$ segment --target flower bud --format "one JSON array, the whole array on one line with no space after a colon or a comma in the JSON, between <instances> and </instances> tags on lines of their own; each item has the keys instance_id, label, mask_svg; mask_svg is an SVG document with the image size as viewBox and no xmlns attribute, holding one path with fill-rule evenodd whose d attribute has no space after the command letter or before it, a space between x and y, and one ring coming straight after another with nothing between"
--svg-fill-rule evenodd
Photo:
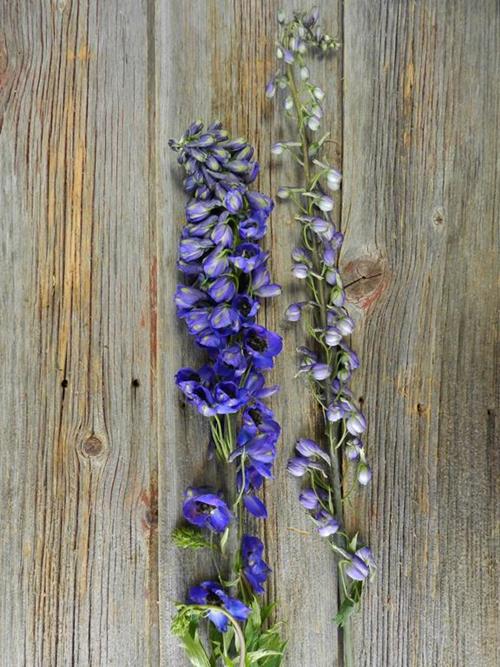
<instances>
[{"instance_id":1,"label":"flower bud","mask_svg":"<svg viewBox=\"0 0 500 667\"><path fill-rule=\"evenodd\" d=\"M305 279L309 276L309 271L308 267L304 264L298 263L300 264L295 264L292 269L292 274L298 279Z\"/></svg>"},{"instance_id":2,"label":"flower bud","mask_svg":"<svg viewBox=\"0 0 500 667\"><path fill-rule=\"evenodd\" d=\"M345 410L339 405L331 404L327 410L327 420L333 423L339 421L344 418Z\"/></svg>"},{"instance_id":3,"label":"flower bud","mask_svg":"<svg viewBox=\"0 0 500 667\"><path fill-rule=\"evenodd\" d=\"M341 174L337 170L332 169L327 172L327 182L328 186L331 190L336 191L340 189L341 180L342 178Z\"/></svg>"},{"instance_id":4,"label":"flower bud","mask_svg":"<svg viewBox=\"0 0 500 667\"><path fill-rule=\"evenodd\" d=\"M285 318L290 322L296 322L300 320L301 316L301 306L297 303L292 303L287 309L285 313Z\"/></svg>"},{"instance_id":5,"label":"flower bud","mask_svg":"<svg viewBox=\"0 0 500 667\"><path fill-rule=\"evenodd\" d=\"M325 212L329 212L333 210L333 200L329 197L325 195L324 195L320 197L315 202L318 208Z\"/></svg>"},{"instance_id":6,"label":"flower bud","mask_svg":"<svg viewBox=\"0 0 500 667\"><path fill-rule=\"evenodd\" d=\"M288 199L290 194L289 188L285 187L286 186L281 186L280 188L279 186L277 193L277 197L281 199Z\"/></svg>"},{"instance_id":7,"label":"flower bud","mask_svg":"<svg viewBox=\"0 0 500 667\"><path fill-rule=\"evenodd\" d=\"M338 328L334 327L328 327L325 333L325 344L331 347L334 347L338 345L342 339L342 335Z\"/></svg>"},{"instance_id":8,"label":"flower bud","mask_svg":"<svg viewBox=\"0 0 500 667\"><path fill-rule=\"evenodd\" d=\"M321 101L324 99L325 95L324 91L320 88L319 87L315 87L313 91L313 94L315 98L319 101Z\"/></svg>"},{"instance_id":9,"label":"flower bud","mask_svg":"<svg viewBox=\"0 0 500 667\"><path fill-rule=\"evenodd\" d=\"M311 131L316 131L319 129L320 125L319 119L314 116L312 116L308 119L307 124L308 126Z\"/></svg>"},{"instance_id":10,"label":"flower bud","mask_svg":"<svg viewBox=\"0 0 500 667\"><path fill-rule=\"evenodd\" d=\"M357 470L357 477L358 481L361 485L365 486L371 481L372 473L370 467L364 463L359 463Z\"/></svg>"},{"instance_id":11,"label":"flower bud","mask_svg":"<svg viewBox=\"0 0 500 667\"><path fill-rule=\"evenodd\" d=\"M347 429L352 435L357 436L361 435L366 429L366 422L365 418L363 414L358 412L354 412L348 417L346 424Z\"/></svg>"},{"instance_id":12,"label":"flower bud","mask_svg":"<svg viewBox=\"0 0 500 667\"><path fill-rule=\"evenodd\" d=\"M309 69L305 66L304 66L300 68L300 76L303 81L305 81L309 79L310 77L310 73Z\"/></svg>"},{"instance_id":13,"label":"flower bud","mask_svg":"<svg viewBox=\"0 0 500 667\"><path fill-rule=\"evenodd\" d=\"M335 306L340 307L344 306L345 300L345 292L341 287L337 285L337 286L333 287L331 291L330 300Z\"/></svg>"},{"instance_id":14,"label":"flower bud","mask_svg":"<svg viewBox=\"0 0 500 667\"><path fill-rule=\"evenodd\" d=\"M272 79L270 79L266 86L265 90L265 94L267 98L271 99L275 94L276 89L275 86L275 81L273 77Z\"/></svg>"},{"instance_id":15,"label":"flower bud","mask_svg":"<svg viewBox=\"0 0 500 667\"><path fill-rule=\"evenodd\" d=\"M321 381L327 379L331 374L331 369L328 364L320 363L315 363L311 368L311 374L317 381Z\"/></svg>"},{"instance_id":16,"label":"flower bud","mask_svg":"<svg viewBox=\"0 0 500 667\"><path fill-rule=\"evenodd\" d=\"M336 285L337 281L338 273L335 269L331 269L329 270L328 270L325 276L326 282L330 285Z\"/></svg>"},{"instance_id":17,"label":"flower bud","mask_svg":"<svg viewBox=\"0 0 500 667\"><path fill-rule=\"evenodd\" d=\"M336 321L336 326L343 336L348 336L353 332L354 328L354 322L351 317L346 315L346 316L341 318Z\"/></svg>"},{"instance_id":18,"label":"flower bud","mask_svg":"<svg viewBox=\"0 0 500 667\"><path fill-rule=\"evenodd\" d=\"M271 149L271 153L275 155L279 155L283 154L284 150L284 147L282 143L277 143L273 145Z\"/></svg>"},{"instance_id":19,"label":"flower bud","mask_svg":"<svg viewBox=\"0 0 500 667\"><path fill-rule=\"evenodd\" d=\"M232 213L236 213L242 208L243 204L243 200L241 195L238 190L229 190L226 195L224 200L224 204L227 210L228 210Z\"/></svg>"}]
</instances>

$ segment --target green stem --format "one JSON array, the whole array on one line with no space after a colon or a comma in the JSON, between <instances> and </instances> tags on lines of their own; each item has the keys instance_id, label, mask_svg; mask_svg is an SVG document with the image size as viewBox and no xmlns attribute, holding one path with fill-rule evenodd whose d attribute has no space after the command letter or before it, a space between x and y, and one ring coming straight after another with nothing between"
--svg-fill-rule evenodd
<instances>
[{"instance_id":1,"label":"green stem","mask_svg":"<svg viewBox=\"0 0 500 667\"><path fill-rule=\"evenodd\" d=\"M294 73L293 65L287 65L287 75L290 91L296 112L298 129L300 134L303 159L304 181L305 192L308 192L311 185L311 169L309 153L309 142L302 112L302 107ZM330 469L330 477L334 499L335 512L343 525L343 512L340 465L340 457L337 447L337 438L331 424L326 417L326 411L323 411L323 415L329 447L331 462ZM327 326L327 300L325 292L325 280L316 280L317 289L313 290L319 305L319 324L324 331ZM353 663L350 624L348 619L340 632L342 637L343 649L343 659L344 667L352 667ZM319 256L317 240L313 240L313 259L315 267L319 265ZM325 386L326 405L329 405L332 399L332 391L330 383L326 381ZM339 603L342 604L346 596L340 581L338 587L339 597ZM308 206L310 215L313 205L312 199Z\"/></svg>"}]
</instances>

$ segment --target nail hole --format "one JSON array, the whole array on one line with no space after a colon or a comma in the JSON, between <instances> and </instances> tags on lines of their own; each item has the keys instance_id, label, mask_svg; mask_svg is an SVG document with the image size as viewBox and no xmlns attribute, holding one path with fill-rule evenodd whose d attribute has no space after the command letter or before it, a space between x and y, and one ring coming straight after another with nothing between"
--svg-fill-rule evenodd
<instances>
[{"instance_id":1,"label":"nail hole","mask_svg":"<svg viewBox=\"0 0 500 667\"><path fill-rule=\"evenodd\" d=\"M68 381L67 379L63 379L61 383L61 387L64 388L68 387L69 382Z\"/></svg>"},{"instance_id":2,"label":"nail hole","mask_svg":"<svg viewBox=\"0 0 500 667\"><path fill-rule=\"evenodd\" d=\"M358 399L358 400L360 407L363 407L364 401L364 397L362 396L361 395Z\"/></svg>"},{"instance_id":3,"label":"nail hole","mask_svg":"<svg viewBox=\"0 0 500 667\"><path fill-rule=\"evenodd\" d=\"M421 415L425 413L425 405L418 403L417 406L417 411L419 415Z\"/></svg>"},{"instance_id":4,"label":"nail hole","mask_svg":"<svg viewBox=\"0 0 500 667\"><path fill-rule=\"evenodd\" d=\"M132 386L134 387L138 387L140 386L140 382L139 379L135 378L132 381Z\"/></svg>"}]
</instances>

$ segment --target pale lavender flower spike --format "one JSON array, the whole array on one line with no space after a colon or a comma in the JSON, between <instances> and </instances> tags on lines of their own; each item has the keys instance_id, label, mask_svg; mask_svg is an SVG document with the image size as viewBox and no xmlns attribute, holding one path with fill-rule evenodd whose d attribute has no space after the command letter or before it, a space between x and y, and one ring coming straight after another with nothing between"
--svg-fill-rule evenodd
<instances>
[{"instance_id":1,"label":"pale lavender flower spike","mask_svg":"<svg viewBox=\"0 0 500 667\"><path fill-rule=\"evenodd\" d=\"M341 603L336 620L342 627L359 603L364 583L373 571L375 564L370 549L359 545L357 535L348 536L343 525L344 504L353 482L366 487L373 475L366 459L366 450L360 438L367 428L366 418L355 403L349 386L353 373L360 365L359 358L345 339L353 333L354 322L346 307L346 294L338 264L344 237L331 215L336 206L335 195L341 188L342 173L329 163L326 155L328 128L321 129L324 119L323 106L326 96L323 86L313 83L307 56L328 54L339 46L320 26L318 8L309 12L295 12L288 23L283 12L278 15L279 31L277 47L278 69L266 89L267 96L279 95L278 104L296 130L294 137L280 139L272 148L273 156L290 156L297 164L303 175L301 184L282 184L276 194L295 208L293 215L299 226L300 245L293 250L291 271L305 299L289 305L284 316L288 322L303 322L307 343L298 348L299 362L298 373L309 385L323 419L324 437L316 440L301 438L297 441L295 454L288 463L288 471L305 483L298 500L308 513L317 531L328 543L337 557L339 577L338 594ZM348 667L353 664L347 633L345 634L343 664Z\"/></svg>"}]
</instances>

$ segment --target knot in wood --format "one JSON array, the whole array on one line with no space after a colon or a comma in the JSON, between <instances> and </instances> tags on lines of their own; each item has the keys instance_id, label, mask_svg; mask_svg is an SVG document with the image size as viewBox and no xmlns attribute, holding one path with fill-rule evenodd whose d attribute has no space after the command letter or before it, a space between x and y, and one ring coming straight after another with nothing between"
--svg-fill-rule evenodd
<instances>
[{"instance_id":1,"label":"knot in wood","mask_svg":"<svg viewBox=\"0 0 500 667\"><path fill-rule=\"evenodd\" d=\"M144 522L147 528L154 530L158 527L158 507L152 507L147 509L146 509L144 517Z\"/></svg>"},{"instance_id":2,"label":"knot in wood","mask_svg":"<svg viewBox=\"0 0 500 667\"><path fill-rule=\"evenodd\" d=\"M104 445L97 435L93 434L83 442L81 449L83 454L88 457L95 457L99 455L103 451Z\"/></svg>"},{"instance_id":3,"label":"knot in wood","mask_svg":"<svg viewBox=\"0 0 500 667\"><path fill-rule=\"evenodd\" d=\"M384 258L371 256L367 255L356 259L348 263L342 270L342 276L348 301L360 307L364 310L368 310L380 297L387 286L387 264Z\"/></svg>"},{"instance_id":4,"label":"knot in wood","mask_svg":"<svg viewBox=\"0 0 500 667\"><path fill-rule=\"evenodd\" d=\"M158 503L157 482L153 481L149 490L144 490L141 495L141 500L145 507L142 519L143 526L147 530L156 530L158 526Z\"/></svg>"}]
</instances>

